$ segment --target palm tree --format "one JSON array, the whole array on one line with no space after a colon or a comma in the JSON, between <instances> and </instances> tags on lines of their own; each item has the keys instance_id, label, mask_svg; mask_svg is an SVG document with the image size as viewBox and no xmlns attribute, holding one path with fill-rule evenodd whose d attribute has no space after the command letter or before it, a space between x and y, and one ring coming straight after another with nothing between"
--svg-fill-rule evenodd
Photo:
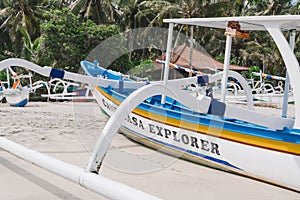
<instances>
[{"instance_id":1,"label":"palm tree","mask_svg":"<svg viewBox=\"0 0 300 200\"><path fill-rule=\"evenodd\" d=\"M23 36L19 29L22 28L27 31L27 32L33 40L37 39L40 35L40 25L39 27L41 17L43 12L39 6L41 5L41 2L37 0L28 1L24 0L7 0L4 8L0 10L0 30L1 38L4 38L4 43L2 43L2 48L7 48L8 50L10 46L12 47L11 51L13 51L17 56L21 52L23 44L22 39Z\"/></svg>"},{"instance_id":2,"label":"palm tree","mask_svg":"<svg viewBox=\"0 0 300 200\"><path fill-rule=\"evenodd\" d=\"M37 56L40 45L40 37L36 38L33 42L28 32L22 27L20 27L20 31L23 36L23 44L24 42L22 53L22 57L26 58L25 59L36 63L38 60L38 56Z\"/></svg>"},{"instance_id":3,"label":"palm tree","mask_svg":"<svg viewBox=\"0 0 300 200\"><path fill-rule=\"evenodd\" d=\"M0 2L0 9L6 8L8 6L9 2L9 0L3 0L1 1Z\"/></svg>"},{"instance_id":4,"label":"palm tree","mask_svg":"<svg viewBox=\"0 0 300 200\"><path fill-rule=\"evenodd\" d=\"M286 14L290 12L290 7L291 9L292 4L290 0L270 0L266 1L252 0L240 0L234 2L235 6L237 9L237 15L247 16L252 15L273 15Z\"/></svg>"},{"instance_id":5,"label":"palm tree","mask_svg":"<svg viewBox=\"0 0 300 200\"><path fill-rule=\"evenodd\" d=\"M237 64L245 65L250 66L258 66L262 69L264 69L266 73L271 73L283 76L285 70L283 61L277 48L272 39L268 34L260 33L251 33L251 37L249 41L238 42L236 39L233 44L233 50L232 52L233 56L237 58ZM292 8L293 6L289 0L274 0L264 1L250 0L244 1L235 1L235 5L238 9L237 15L269 15L292 14Z\"/></svg>"},{"instance_id":6,"label":"palm tree","mask_svg":"<svg viewBox=\"0 0 300 200\"><path fill-rule=\"evenodd\" d=\"M290 11L290 14L294 14L297 15L295 14L299 15L300 13L300 1L294 1L294 3L291 3L291 7L289 11Z\"/></svg>"},{"instance_id":7,"label":"palm tree","mask_svg":"<svg viewBox=\"0 0 300 200\"><path fill-rule=\"evenodd\" d=\"M144 1L139 5L148 8L143 11L146 12L154 12L155 16L151 21L150 25L162 25L162 20L165 18L172 18L176 17L185 18L210 17L221 16L225 16L227 11L233 9L229 1L208 1L204 0L200 1L190 0L179 0L169 1L156 0L152 1Z\"/></svg>"},{"instance_id":8,"label":"palm tree","mask_svg":"<svg viewBox=\"0 0 300 200\"><path fill-rule=\"evenodd\" d=\"M52 9L60 9L65 7L69 7L74 1L75 0L43 0L42 2L41 0L41 5L39 5L45 9L43 10L48 10L48 11Z\"/></svg>"},{"instance_id":9,"label":"palm tree","mask_svg":"<svg viewBox=\"0 0 300 200\"><path fill-rule=\"evenodd\" d=\"M69 8L74 15L78 15L84 20L90 19L94 21L97 24L114 24L120 13L119 14L118 8L117 1L113 0L75 0L74 2L69 5Z\"/></svg>"}]
</instances>

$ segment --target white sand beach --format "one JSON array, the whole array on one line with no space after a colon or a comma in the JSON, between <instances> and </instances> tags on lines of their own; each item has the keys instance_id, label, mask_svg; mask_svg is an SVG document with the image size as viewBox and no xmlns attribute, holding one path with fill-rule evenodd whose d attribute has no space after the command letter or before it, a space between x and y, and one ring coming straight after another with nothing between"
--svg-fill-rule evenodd
<instances>
[{"instance_id":1,"label":"white sand beach","mask_svg":"<svg viewBox=\"0 0 300 200\"><path fill-rule=\"evenodd\" d=\"M128 139L120 134L116 134L112 144L101 169L101 175L157 196L163 199L175 199L238 200L269 200L300 200L300 194L268 184L205 167L169 156L142 146ZM107 120L95 102L84 103L62 102L29 102L27 106L22 108L11 107L6 104L0 104L0 118L1 136L21 144L29 148L84 168L88 160L89 153L92 149ZM83 200L106 199L83 188L13 156L0 149L0 200L39 200L43 199L52 200L66 199L71 200ZM261 107L258 110L272 115L281 112L277 109Z\"/></svg>"}]
</instances>

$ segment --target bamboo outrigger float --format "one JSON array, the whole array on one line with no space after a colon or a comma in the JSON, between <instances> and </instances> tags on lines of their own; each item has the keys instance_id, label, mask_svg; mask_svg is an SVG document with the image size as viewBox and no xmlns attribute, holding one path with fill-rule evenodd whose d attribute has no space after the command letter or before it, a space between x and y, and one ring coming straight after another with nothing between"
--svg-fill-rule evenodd
<instances>
[{"instance_id":1,"label":"bamboo outrigger float","mask_svg":"<svg viewBox=\"0 0 300 200\"><path fill-rule=\"evenodd\" d=\"M299 192L300 188L300 84L300 72L299 64L293 51L282 32L300 30L300 15L295 16L267 16L183 19L167 19L163 21L169 24L169 30L164 78L164 82L136 82L123 77L118 73L103 69L96 63L90 63L85 61L81 63L87 72L98 70L94 77L81 75L49 67L42 67L20 59L10 59L0 62L0 70L10 66L18 66L27 68L47 77L66 79L88 84L94 88L93 93L100 107L110 118L103 130L90 157L87 167L82 170L75 169L68 173L64 173L74 166L54 160L36 152L20 147L0 136L0 148L31 162L48 170L106 196L110 198L122 198L127 197L131 199L135 197L139 199L156 198L142 192L130 189L126 186L105 180L94 174L98 172L114 134L119 130L135 140L145 145L164 150L168 153L179 155L186 159L227 171L236 173L270 183ZM269 32L279 48L287 68L291 84L294 90L295 108L295 119L265 115L254 111L251 102L248 110L224 103L226 98L225 92L228 77L241 78L236 74L228 70L232 36L240 35L245 38L248 34L239 30L246 31L265 31ZM222 97L220 101L201 95L193 97L178 88L184 83L207 83L215 81L216 77L204 75L177 80L168 80L168 75L173 27L175 23L225 29L230 33L227 26L228 22L238 22L240 27L235 34L227 34L224 68L223 72L217 76L222 76ZM122 194L113 192L112 187L122 187ZM97 181L108 184L99 186ZM251 101L251 94L247 94L249 101ZM247 91L247 86L243 86Z\"/></svg>"}]
</instances>

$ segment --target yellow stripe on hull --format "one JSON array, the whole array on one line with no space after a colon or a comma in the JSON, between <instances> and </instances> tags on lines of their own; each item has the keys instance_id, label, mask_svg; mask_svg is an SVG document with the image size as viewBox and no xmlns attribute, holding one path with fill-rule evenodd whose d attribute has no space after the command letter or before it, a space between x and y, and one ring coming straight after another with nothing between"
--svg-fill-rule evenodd
<instances>
[{"instance_id":1,"label":"yellow stripe on hull","mask_svg":"<svg viewBox=\"0 0 300 200\"><path fill-rule=\"evenodd\" d=\"M212 127L180 120L164 116L154 113L145 111L136 107L132 112L141 116L158 122L176 127L180 127L182 129L190 130L196 132L200 134L205 134L219 138L244 144L262 148L276 151L296 155L300 155L300 144L290 143L288 142L269 139L245 134ZM119 100L113 97L105 92L100 88L96 87L99 92L114 103L120 106L121 102Z\"/></svg>"}]
</instances>

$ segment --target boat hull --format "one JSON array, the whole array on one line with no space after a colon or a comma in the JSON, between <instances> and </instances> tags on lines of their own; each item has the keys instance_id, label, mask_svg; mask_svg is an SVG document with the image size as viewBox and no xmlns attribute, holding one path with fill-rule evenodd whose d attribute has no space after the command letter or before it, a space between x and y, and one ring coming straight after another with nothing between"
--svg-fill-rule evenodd
<instances>
[{"instance_id":1,"label":"boat hull","mask_svg":"<svg viewBox=\"0 0 300 200\"><path fill-rule=\"evenodd\" d=\"M21 89L9 89L5 90L4 94L7 101L11 106L18 107L22 107L26 105L28 103L29 99L29 92L28 88L25 87Z\"/></svg>"},{"instance_id":2,"label":"boat hull","mask_svg":"<svg viewBox=\"0 0 300 200\"><path fill-rule=\"evenodd\" d=\"M0 100L1 102L4 97L3 91L0 91Z\"/></svg>"},{"instance_id":3,"label":"boat hull","mask_svg":"<svg viewBox=\"0 0 300 200\"><path fill-rule=\"evenodd\" d=\"M132 139L142 144L177 157L215 168L235 173L252 178L297 191L300 191L300 159L297 152L289 152L290 145L295 145L300 148L300 144L292 144L282 143L282 149L275 149L270 149L270 145L260 147L260 142L265 143L259 138L254 138L251 143L251 137L245 135L235 139L223 137L223 130L216 128L220 121L212 122L211 126L203 127L203 131L197 131L189 130L186 125L182 124L171 123L167 116L159 116L155 113L151 113L151 107L148 116L136 108L125 120L121 127L120 131ZM120 102L117 102L112 95L97 87L94 93L95 98L103 111L110 117L117 108ZM200 125L194 124L195 128ZM284 153L283 149L287 149ZM232 132L232 135L236 134Z\"/></svg>"}]
</instances>

